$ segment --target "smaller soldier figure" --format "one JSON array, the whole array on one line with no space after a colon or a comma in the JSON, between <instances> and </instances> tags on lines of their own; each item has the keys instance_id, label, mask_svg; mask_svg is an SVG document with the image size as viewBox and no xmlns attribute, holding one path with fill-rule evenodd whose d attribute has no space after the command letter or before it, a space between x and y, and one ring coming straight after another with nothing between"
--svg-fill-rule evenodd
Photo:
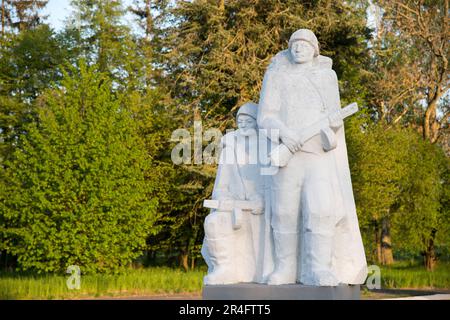
<instances>
[{"instance_id":1,"label":"smaller soldier figure","mask_svg":"<svg viewBox=\"0 0 450 320\"><path fill-rule=\"evenodd\" d=\"M263 264L258 260L261 256L261 252L264 233L264 178L260 173L260 165L258 159L258 144L259 138L256 121L257 113L257 105L249 101L239 109L236 119L238 126L238 130L226 134L222 139L222 149L212 197L213 200L205 200L205 206L211 208L211 212L206 218L204 224L205 236L202 250L202 254L209 268L204 280L205 285L238 283L243 282L263 282L261 269Z\"/></svg>"}]
</instances>

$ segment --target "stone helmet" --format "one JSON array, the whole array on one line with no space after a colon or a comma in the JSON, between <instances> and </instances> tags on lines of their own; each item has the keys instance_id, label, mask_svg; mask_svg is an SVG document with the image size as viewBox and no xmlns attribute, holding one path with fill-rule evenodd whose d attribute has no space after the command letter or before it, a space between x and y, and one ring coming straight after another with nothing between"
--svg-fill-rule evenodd
<instances>
[{"instance_id":1,"label":"stone helmet","mask_svg":"<svg viewBox=\"0 0 450 320\"><path fill-rule=\"evenodd\" d=\"M247 102L239 108L239 109L236 116L236 120L238 119L239 115L244 115L244 114L249 116L256 120L257 118L257 114L258 106L256 103L249 101L251 102Z\"/></svg>"},{"instance_id":2,"label":"stone helmet","mask_svg":"<svg viewBox=\"0 0 450 320\"><path fill-rule=\"evenodd\" d=\"M296 41L301 40L305 41L309 43L313 46L315 51L314 56L315 57L319 56L319 44L317 38L313 32L311 30L307 29L299 29L292 34L289 40L289 47L290 49L292 44Z\"/></svg>"}]
</instances>

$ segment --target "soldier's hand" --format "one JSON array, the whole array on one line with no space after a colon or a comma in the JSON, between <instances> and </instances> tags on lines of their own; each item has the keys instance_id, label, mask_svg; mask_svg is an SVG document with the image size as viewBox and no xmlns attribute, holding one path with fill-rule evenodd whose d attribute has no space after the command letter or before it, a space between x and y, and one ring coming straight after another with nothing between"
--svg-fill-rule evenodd
<instances>
[{"instance_id":1,"label":"soldier's hand","mask_svg":"<svg viewBox=\"0 0 450 320\"><path fill-rule=\"evenodd\" d=\"M264 198L258 195L250 197L250 200L254 202L255 203L255 207L252 209L251 213L255 215L259 215L264 213Z\"/></svg>"},{"instance_id":2,"label":"soldier's hand","mask_svg":"<svg viewBox=\"0 0 450 320\"><path fill-rule=\"evenodd\" d=\"M332 130L336 132L343 126L343 120L341 115L339 111L337 111L329 116L329 125Z\"/></svg>"},{"instance_id":3,"label":"soldier's hand","mask_svg":"<svg viewBox=\"0 0 450 320\"><path fill-rule=\"evenodd\" d=\"M254 209L250 212L255 215L260 215L264 213L264 209L263 207L259 207Z\"/></svg>"},{"instance_id":4,"label":"soldier's hand","mask_svg":"<svg viewBox=\"0 0 450 320\"><path fill-rule=\"evenodd\" d=\"M284 130L280 132L280 136L281 140L288 148L292 153L294 153L299 150L299 144L296 140L296 138L295 133L289 130Z\"/></svg>"}]
</instances>

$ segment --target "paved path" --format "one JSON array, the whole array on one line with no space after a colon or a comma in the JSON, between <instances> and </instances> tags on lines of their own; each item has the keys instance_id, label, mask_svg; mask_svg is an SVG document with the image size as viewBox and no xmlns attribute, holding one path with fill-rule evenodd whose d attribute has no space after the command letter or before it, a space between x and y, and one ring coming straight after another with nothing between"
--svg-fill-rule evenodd
<instances>
[{"instance_id":1,"label":"paved path","mask_svg":"<svg viewBox=\"0 0 450 320\"><path fill-rule=\"evenodd\" d=\"M109 296L105 297L87 298L85 299L88 300L92 299L99 300L200 300L202 299L201 295L189 294L162 294L160 295L138 296Z\"/></svg>"},{"instance_id":2,"label":"paved path","mask_svg":"<svg viewBox=\"0 0 450 320\"><path fill-rule=\"evenodd\" d=\"M383 289L381 290L370 290L368 294L360 296L362 300L450 300L450 290L425 290L403 289ZM110 300L201 300L202 298L200 293L182 293L180 294L169 294L125 296L109 296L90 298L83 298L81 299Z\"/></svg>"},{"instance_id":3,"label":"paved path","mask_svg":"<svg viewBox=\"0 0 450 320\"><path fill-rule=\"evenodd\" d=\"M435 295L416 296L406 297L396 298L382 299L385 300L450 300L450 294L433 294Z\"/></svg>"},{"instance_id":4,"label":"paved path","mask_svg":"<svg viewBox=\"0 0 450 320\"><path fill-rule=\"evenodd\" d=\"M112 297L103 297L93 298L96 300L201 300L201 295L152 295L150 296L134 296ZM365 299L363 296L363 300L450 300L450 294L431 294L433 295L417 296L409 296L394 298L384 298L376 297L370 298L366 297Z\"/></svg>"}]
</instances>

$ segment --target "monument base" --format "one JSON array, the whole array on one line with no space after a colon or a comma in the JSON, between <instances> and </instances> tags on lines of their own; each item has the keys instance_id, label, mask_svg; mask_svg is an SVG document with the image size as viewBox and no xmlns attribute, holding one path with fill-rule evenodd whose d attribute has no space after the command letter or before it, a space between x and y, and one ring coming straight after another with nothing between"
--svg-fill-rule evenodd
<instances>
[{"instance_id":1,"label":"monument base","mask_svg":"<svg viewBox=\"0 0 450 320\"><path fill-rule=\"evenodd\" d=\"M202 292L202 298L205 300L360 300L360 285L343 285L332 287L326 287L310 286L298 284L278 285L272 285L252 283L239 283L241 284L221 285L204 285Z\"/></svg>"}]
</instances>

